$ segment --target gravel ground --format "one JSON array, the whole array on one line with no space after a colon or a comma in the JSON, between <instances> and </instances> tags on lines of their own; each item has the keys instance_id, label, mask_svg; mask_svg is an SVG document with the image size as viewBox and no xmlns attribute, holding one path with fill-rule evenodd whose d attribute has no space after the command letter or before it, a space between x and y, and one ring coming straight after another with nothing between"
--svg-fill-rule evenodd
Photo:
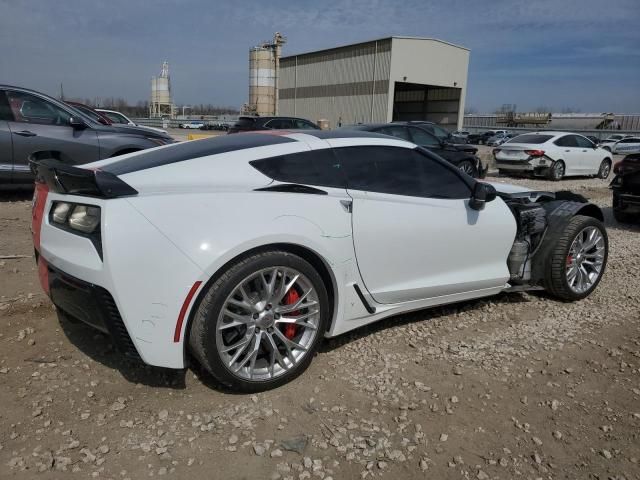
<instances>
[{"instance_id":1,"label":"gravel ground","mask_svg":"<svg viewBox=\"0 0 640 480\"><path fill-rule=\"evenodd\" d=\"M398 316L325 343L308 371L294 382L276 390L252 396L238 395L223 390L208 376L196 370L172 371L132 365L115 353L107 338L82 325L60 323L38 284L33 257L0 262L0 478L90 478L135 479L160 476L184 478L350 479L354 478L553 479L560 478L639 479L640 473L640 228L616 224L610 212L610 193L604 180L581 179L558 182L507 179L511 182L543 190L572 189L604 207L610 239L609 267L597 291L586 300L566 305L541 294L511 294ZM0 194L0 255L32 254L29 232L30 194Z\"/></svg>"}]
</instances>

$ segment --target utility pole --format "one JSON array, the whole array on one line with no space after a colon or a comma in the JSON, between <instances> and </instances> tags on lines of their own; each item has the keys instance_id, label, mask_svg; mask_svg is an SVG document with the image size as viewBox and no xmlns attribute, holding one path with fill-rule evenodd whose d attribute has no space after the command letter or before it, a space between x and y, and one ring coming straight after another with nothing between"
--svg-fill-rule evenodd
<instances>
[{"instance_id":1,"label":"utility pole","mask_svg":"<svg viewBox=\"0 0 640 480\"><path fill-rule=\"evenodd\" d=\"M60 100L63 101L64 101L64 93L63 88L63 84L61 81L60 86Z\"/></svg>"}]
</instances>

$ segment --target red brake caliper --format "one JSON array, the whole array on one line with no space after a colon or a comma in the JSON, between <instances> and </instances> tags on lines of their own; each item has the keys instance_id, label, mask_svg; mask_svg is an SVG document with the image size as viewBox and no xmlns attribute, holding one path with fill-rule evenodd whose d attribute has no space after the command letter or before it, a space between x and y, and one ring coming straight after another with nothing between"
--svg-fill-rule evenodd
<instances>
[{"instance_id":1,"label":"red brake caliper","mask_svg":"<svg viewBox=\"0 0 640 480\"><path fill-rule=\"evenodd\" d=\"M295 304L299 300L300 296L297 291L292 287L287 293L284 299L284 305L290 305ZM284 335L290 340L294 338L296 334L297 330L297 326L292 323L286 323L284 330ZM290 313L295 316L299 314L299 310L297 310Z\"/></svg>"}]
</instances>

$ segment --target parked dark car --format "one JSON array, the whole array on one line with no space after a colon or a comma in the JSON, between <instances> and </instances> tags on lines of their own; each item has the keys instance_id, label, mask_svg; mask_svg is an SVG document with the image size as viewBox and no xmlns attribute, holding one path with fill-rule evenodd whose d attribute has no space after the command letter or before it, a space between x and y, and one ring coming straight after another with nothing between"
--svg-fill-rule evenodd
<instances>
[{"instance_id":1,"label":"parked dark car","mask_svg":"<svg viewBox=\"0 0 640 480\"><path fill-rule=\"evenodd\" d=\"M486 145L489 139L495 136L500 133L505 134L508 132L505 130L491 130L478 134L470 134L467 138L468 142L472 144Z\"/></svg>"},{"instance_id":2,"label":"parked dark car","mask_svg":"<svg viewBox=\"0 0 640 480\"><path fill-rule=\"evenodd\" d=\"M34 182L29 161L53 158L71 165L87 163L110 157L167 144L175 141L165 134L133 126L104 125L76 108L46 95L24 88L0 85L0 184L26 184Z\"/></svg>"},{"instance_id":3,"label":"parked dark car","mask_svg":"<svg viewBox=\"0 0 640 480\"><path fill-rule=\"evenodd\" d=\"M396 124L406 124L417 125L421 127L437 137L441 142L459 145L469 143L466 135L457 135L430 121L395 121Z\"/></svg>"},{"instance_id":4,"label":"parked dark car","mask_svg":"<svg viewBox=\"0 0 640 480\"><path fill-rule=\"evenodd\" d=\"M64 102L77 110L78 110L95 121L103 125L112 125L114 122L109 118L105 115L84 104L76 102L68 101Z\"/></svg>"},{"instance_id":5,"label":"parked dark car","mask_svg":"<svg viewBox=\"0 0 640 480\"><path fill-rule=\"evenodd\" d=\"M319 126L309 120L292 117L270 116L241 116L238 120L228 131L229 134L242 132L259 130L288 129L307 129L320 130Z\"/></svg>"},{"instance_id":6,"label":"parked dark car","mask_svg":"<svg viewBox=\"0 0 640 480\"><path fill-rule=\"evenodd\" d=\"M413 122L401 123L396 122L384 124L364 124L342 127L345 129L360 130L381 133L412 142L426 149L439 156L474 178L483 178L486 174L487 169L483 167L482 163L479 158L475 155L477 148L465 145L456 145L444 142L430 132L421 124Z\"/></svg>"},{"instance_id":7,"label":"parked dark car","mask_svg":"<svg viewBox=\"0 0 640 480\"><path fill-rule=\"evenodd\" d=\"M640 154L630 154L614 166L614 172L615 176L610 185L613 192L613 199L612 203L614 216L616 220L623 223L640 221Z\"/></svg>"}]
</instances>

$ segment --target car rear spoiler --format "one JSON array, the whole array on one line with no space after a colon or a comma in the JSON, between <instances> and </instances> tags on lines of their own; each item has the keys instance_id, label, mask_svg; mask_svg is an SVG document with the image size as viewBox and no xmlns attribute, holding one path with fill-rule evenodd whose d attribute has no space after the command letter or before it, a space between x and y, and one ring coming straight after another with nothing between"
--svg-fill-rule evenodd
<instances>
[{"instance_id":1,"label":"car rear spoiler","mask_svg":"<svg viewBox=\"0 0 640 480\"><path fill-rule=\"evenodd\" d=\"M31 167L36 173L36 182L47 184L50 191L67 194L80 195L101 198L115 198L119 197L137 195L138 191L126 183L114 174L97 169L87 169L69 165L54 159L32 161Z\"/></svg>"}]
</instances>

